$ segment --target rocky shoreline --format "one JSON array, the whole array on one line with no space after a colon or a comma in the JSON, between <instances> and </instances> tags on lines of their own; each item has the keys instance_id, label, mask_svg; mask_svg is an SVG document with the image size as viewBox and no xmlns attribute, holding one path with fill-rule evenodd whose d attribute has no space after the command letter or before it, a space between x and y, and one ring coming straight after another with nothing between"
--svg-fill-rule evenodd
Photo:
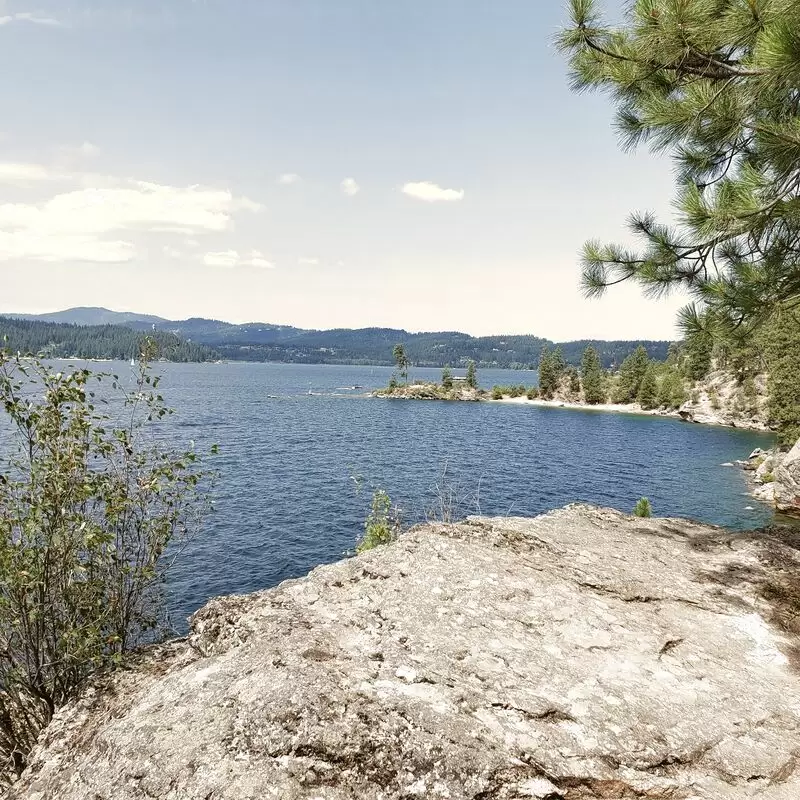
<instances>
[{"instance_id":1,"label":"rocky shoreline","mask_svg":"<svg viewBox=\"0 0 800 800\"><path fill-rule=\"evenodd\" d=\"M762 413L747 414L729 405L718 405L717 395L698 390L696 399L688 401L676 409L645 409L639 403L623 404L608 403L590 404L580 399L556 396L552 399L533 397L505 395L501 398L493 397L491 391L456 385L450 389L435 383L423 383L373 391L370 396L385 399L505 403L574 410L621 413L672 418L699 424L712 425L764 432L770 431Z\"/></svg>"},{"instance_id":2,"label":"rocky shoreline","mask_svg":"<svg viewBox=\"0 0 800 800\"><path fill-rule=\"evenodd\" d=\"M772 505L778 513L788 516L800 518L800 439L789 452L781 452L777 449L766 451L759 448L752 452L747 459L737 462L751 477L751 495L758 500Z\"/></svg>"}]
</instances>

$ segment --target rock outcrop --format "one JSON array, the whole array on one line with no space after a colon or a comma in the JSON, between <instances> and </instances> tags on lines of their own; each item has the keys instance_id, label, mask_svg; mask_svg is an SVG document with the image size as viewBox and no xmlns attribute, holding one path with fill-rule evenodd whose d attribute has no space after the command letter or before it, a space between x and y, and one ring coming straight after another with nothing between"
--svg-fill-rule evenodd
<instances>
[{"instance_id":1,"label":"rock outcrop","mask_svg":"<svg viewBox=\"0 0 800 800\"><path fill-rule=\"evenodd\" d=\"M734 535L689 521L633 519L612 511L574 505L535 519L472 519L456 525L426 525L404 535L397 542L256 594L215 599L193 617L189 638L152 651L57 715L10 796L19 800L263 800L310 800L446 798L453 800L648 798L652 800L796 800L800 795L800 655L796 609L800 604L800 541L778 532Z\"/></svg>"},{"instance_id":2,"label":"rock outcrop","mask_svg":"<svg viewBox=\"0 0 800 800\"><path fill-rule=\"evenodd\" d=\"M773 505L780 514L800 518L800 439L794 446L788 453L780 451L776 448L769 451L758 449L752 452L747 460L738 462L745 470L753 476L753 485L752 493L755 498Z\"/></svg>"},{"instance_id":3,"label":"rock outcrop","mask_svg":"<svg viewBox=\"0 0 800 800\"><path fill-rule=\"evenodd\" d=\"M437 383L415 383L382 389L372 392L372 396L394 399L425 400L474 401L478 401L485 398L486 391L469 387L462 382L457 382L449 389Z\"/></svg>"},{"instance_id":4,"label":"rock outcrop","mask_svg":"<svg viewBox=\"0 0 800 800\"><path fill-rule=\"evenodd\" d=\"M768 430L767 415L767 380L765 375L756 376L753 382L752 395L748 397L743 386L728 371L716 370L693 386L690 399L680 407L678 414L687 421L757 430Z\"/></svg>"},{"instance_id":5,"label":"rock outcrop","mask_svg":"<svg viewBox=\"0 0 800 800\"><path fill-rule=\"evenodd\" d=\"M773 475L774 479L773 483L774 501L778 511L790 515L800 517L800 439L788 453L776 459Z\"/></svg>"}]
</instances>

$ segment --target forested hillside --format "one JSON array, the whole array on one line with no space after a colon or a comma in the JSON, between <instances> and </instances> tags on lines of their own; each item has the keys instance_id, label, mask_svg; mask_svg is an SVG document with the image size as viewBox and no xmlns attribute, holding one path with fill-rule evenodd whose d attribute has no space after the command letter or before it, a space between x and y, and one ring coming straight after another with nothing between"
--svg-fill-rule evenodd
<instances>
[{"instance_id":1,"label":"forested hillside","mask_svg":"<svg viewBox=\"0 0 800 800\"><path fill-rule=\"evenodd\" d=\"M180 321L129 312L116 312L100 308L77 308L36 317L27 314L24 318L32 322L70 322L85 326L94 320L102 323L99 328L82 328L81 340L87 349L93 341L92 352L107 350L109 337L120 340L123 350L128 339L122 333L108 334L109 329L122 327L160 337L171 337L172 347L181 357L170 360L201 360L216 357L232 360L270 361L290 363L387 365L392 363L391 352L394 345L402 344L411 362L418 366L464 366L472 359L478 366L514 368L534 367L538 362L542 345L554 346L553 341L532 335L504 335L475 337L456 331L411 333L402 329L384 328L309 330L288 326L255 322L238 325L218 320L195 318ZM666 359L669 341L592 341L604 368L614 368L640 345L644 345L653 358ZM589 340L561 343L561 349L566 362L577 366ZM207 354L196 359L177 344L182 341L205 345L214 350L216 356ZM72 330L71 343L77 335L75 325L60 326ZM46 329L40 329L45 345L50 342ZM96 336L103 340L102 346L95 342Z\"/></svg>"},{"instance_id":2,"label":"forested hillside","mask_svg":"<svg viewBox=\"0 0 800 800\"><path fill-rule=\"evenodd\" d=\"M418 366L464 366L472 359L480 367L533 368L537 364L542 346L555 344L549 340L533 336L470 337L466 334L454 332L412 334L400 329L373 329L354 330L303 331L282 341L267 343L230 341L213 341L214 347L226 358L234 360L273 361L296 363L392 364L390 354L394 344L402 344L411 362ZM600 355L603 366L609 368L619 365L624 358L642 344L658 359L666 358L670 342L636 341L593 342ZM562 343L561 347L566 363L578 365L588 341Z\"/></svg>"},{"instance_id":3,"label":"forested hillside","mask_svg":"<svg viewBox=\"0 0 800 800\"><path fill-rule=\"evenodd\" d=\"M28 354L42 354L49 357L115 359L129 359L138 355L144 333L118 325L83 326L15 319L0 316L0 338L7 349ZM218 356L213 349L205 345L189 342L169 332L154 331L148 334L157 344L159 357L171 361L183 362L216 360Z\"/></svg>"}]
</instances>

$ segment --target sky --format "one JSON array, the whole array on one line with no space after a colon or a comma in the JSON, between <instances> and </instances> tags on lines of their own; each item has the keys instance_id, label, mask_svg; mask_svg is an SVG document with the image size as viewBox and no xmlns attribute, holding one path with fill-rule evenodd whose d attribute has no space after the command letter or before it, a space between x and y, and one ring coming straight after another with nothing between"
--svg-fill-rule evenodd
<instances>
[{"instance_id":1,"label":"sky","mask_svg":"<svg viewBox=\"0 0 800 800\"><path fill-rule=\"evenodd\" d=\"M197 315L237 322L259 321L311 328L384 326L420 330L461 330L472 334L529 333L557 340L584 338L675 338L674 316L684 297L648 302L633 285L616 288L599 301L581 298L579 251L586 239L630 241L624 222L634 209L670 215L672 190L671 164L645 151L624 153L613 130L613 110L607 96L571 93L564 59L552 39L567 18L562 0L177 0L0 0L0 310L37 313L81 305L155 314L175 320Z\"/></svg>"}]
</instances>

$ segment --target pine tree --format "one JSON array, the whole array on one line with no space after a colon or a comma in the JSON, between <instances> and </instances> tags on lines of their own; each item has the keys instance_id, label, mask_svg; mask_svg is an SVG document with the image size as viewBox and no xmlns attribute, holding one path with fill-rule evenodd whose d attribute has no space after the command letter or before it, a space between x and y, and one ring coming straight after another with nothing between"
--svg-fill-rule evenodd
<instances>
[{"instance_id":1,"label":"pine tree","mask_svg":"<svg viewBox=\"0 0 800 800\"><path fill-rule=\"evenodd\" d=\"M768 415L771 423L776 426L779 444L782 448L791 448L800 438L800 318L792 311L786 310L774 317L764 331L765 348L767 353L768 379L767 389L768 397Z\"/></svg>"},{"instance_id":2,"label":"pine tree","mask_svg":"<svg viewBox=\"0 0 800 800\"><path fill-rule=\"evenodd\" d=\"M452 372L449 367L444 367L442 373L442 384L443 388L448 390L453 388L453 383Z\"/></svg>"},{"instance_id":3,"label":"pine tree","mask_svg":"<svg viewBox=\"0 0 800 800\"><path fill-rule=\"evenodd\" d=\"M578 371L575 367L570 365L567 369L565 373L567 377L569 386L569 390L571 394L579 394L581 390L581 386L580 377Z\"/></svg>"},{"instance_id":4,"label":"pine tree","mask_svg":"<svg viewBox=\"0 0 800 800\"><path fill-rule=\"evenodd\" d=\"M598 352L593 346L590 345L584 350L581 361L581 375L585 402L589 404L596 404L605 402L606 398L601 364Z\"/></svg>"},{"instance_id":5,"label":"pine tree","mask_svg":"<svg viewBox=\"0 0 800 800\"><path fill-rule=\"evenodd\" d=\"M474 361L470 360L468 363L466 375L466 383L469 388L478 389L478 383L476 366Z\"/></svg>"},{"instance_id":6,"label":"pine tree","mask_svg":"<svg viewBox=\"0 0 800 800\"><path fill-rule=\"evenodd\" d=\"M711 368L714 339L710 331L702 328L689 331L684 344L684 351L686 359L686 374L693 381L701 380L707 375Z\"/></svg>"},{"instance_id":7,"label":"pine tree","mask_svg":"<svg viewBox=\"0 0 800 800\"><path fill-rule=\"evenodd\" d=\"M402 344L397 344L393 349L392 353L397 365L400 376L407 385L408 380L408 373L410 362L405 352L405 350Z\"/></svg>"},{"instance_id":8,"label":"pine tree","mask_svg":"<svg viewBox=\"0 0 800 800\"><path fill-rule=\"evenodd\" d=\"M647 351L642 344L637 349L626 357L621 364L617 389L615 393L614 402L621 403L632 403L636 401L640 390L641 384L650 362Z\"/></svg>"},{"instance_id":9,"label":"pine tree","mask_svg":"<svg viewBox=\"0 0 800 800\"><path fill-rule=\"evenodd\" d=\"M686 395L683 378L676 367L670 367L664 374L658 389L657 402L657 406L669 409L675 409L680 407L686 400Z\"/></svg>"},{"instance_id":10,"label":"pine tree","mask_svg":"<svg viewBox=\"0 0 800 800\"><path fill-rule=\"evenodd\" d=\"M624 4L623 22L615 27L604 23L594 0L570 0L572 25L560 35L560 48L569 54L574 88L609 90L618 110L617 124L626 148L648 141L655 150L671 152L676 167L678 226L659 224L652 213L634 214L629 225L642 242L641 251L589 241L583 252L583 288L589 296L599 295L611 284L633 279L650 294L661 294L673 287L682 287L708 312L707 321L730 328L741 321L758 320L781 304L800 300L800 215L797 210L800 191L800 108L797 100L800 83L800 3L795 0L642 0ZM680 317L686 329L696 329L702 317L697 308L689 306Z\"/></svg>"},{"instance_id":11,"label":"pine tree","mask_svg":"<svg viewBox=\"0 0 800 800\"><path fill-rule=\"evenodd\" d=\"M551 358L554 372L555 374L557 384L565 372L567 366L562 351L561 346L557 346L553 352Z\"/></svg>"},{"instance_id":12,"label":"pine tree","mask_svg":"<svg viewBox=\"0 0 800 800\"><path fill-rule=\"evenodd\" d=\"M552 356L546 344L541 349L538 372L539 393L542 398L548 399L552 398L554 392L557 387L557 379L555 374Z\"/></svg>"},{"instance_id":13,"label":"pine tree","mask_svg":"<svg viewBox=\"0 0 800 800\"><path fill-rule=\"evenodd\" d=\"M655 365L651 362L647 367L641 381L637 397L638 403L645 409L649 410L657 407L658 395L658 388L656 376Z\"/></svg>"}]
</instances>

